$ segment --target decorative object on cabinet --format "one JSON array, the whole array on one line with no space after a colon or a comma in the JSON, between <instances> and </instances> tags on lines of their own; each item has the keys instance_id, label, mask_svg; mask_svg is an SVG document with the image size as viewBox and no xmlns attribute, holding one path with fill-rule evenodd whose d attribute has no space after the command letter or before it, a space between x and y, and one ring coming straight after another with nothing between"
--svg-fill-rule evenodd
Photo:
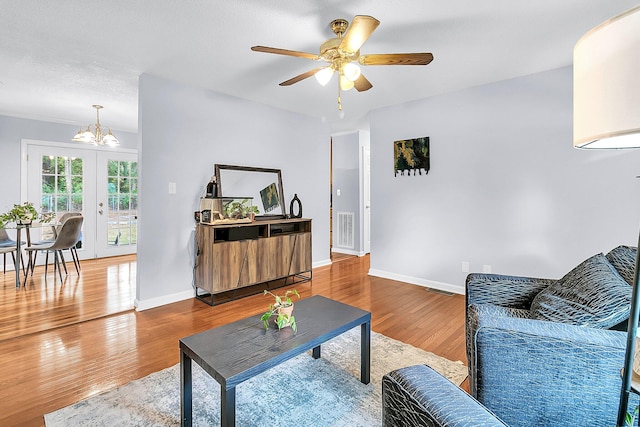
<instances>
[{"instance_id":1,"label":"decorative object on cabinet","mask_svg":"<svg viewBox=\"0 0 640 427\"><path fill-rule=\"evenodd\" d=\"M394 141L394 176L397 176L397 174L410 176L412 171L415 177L417 171L421 176L424 169L425 176L429 172L430 166L429 137L423 137L404 140L400 140Z\"/></svg>"},{"instance_id":2,"label":"decorative object on cabinet","mask_svg":"<svg viewBox=\"0 0 640 427\"><path fill-rule=\"evenodd\" d=\"M294 219L274 219L258 221L251 223L232 223L208 225L200 222L196 227L196 250L194 282L196 298L211 305L215 305L250 294L261 293L265 289L270 289L308 281L312 276L312 256L311 219L296 218Z\"/></svg>"},{"instance_id":3,"label":"decorative object on cabinet","mask_svg":"<svg viewBox=\"0 0 640 427\"><path fill-rule=\"evenodd\" d=\"M205 196L207 198L212 198L217 197L217 189L216 178L214 174L210 179L210 180L206 187Z\"/></svg>"},{"instance_id":4,"label":"decorative object on cabinet","mask_svg":"<svg viewBox=\"0 0 640 427\"><path fill-rule=\"evenodd\" d=\"M263 206L258 208L262 214L256 214L256 220L285 218L286 214L286 208L284 204L284 194L280 169L273 169L243 166L215 164L214 167L217 186L217 196L221 198L240 195L260 202Z\"/></svg>"},{"instance_id":5,"label":"decorative object on cabinet","mask_svg":"<svg viewBox=\"0 0 640 427\"><path fill-rule=\"evenodd\" d=\"M271 295L274 299L274 303L269 305L269 310L262 315L261 319L266 331L268 328L269 320L272 316L276 315L275 323L279 329L290 326L294 333L297 332L297 327L295 319L292 313L293 312L294 304L289 295L294 295L300 298L300 296L296 289L288 290L282 295L277 295L267 290L264 290L264 295Z\"/></svg>"},{"instance_id":6,"label":"decorative object on cabinet","mask_svg":"<svg viewBox=\"0 0 640 427\"><path fill-rule=\"evenodd\" d=\"M252 204L252 199L248 198L244 198L241 201L233 200L225 204L224 205L225 218L238 219L252 219L251 215L259 214L259 209Z\"/></svg>"},{"instance_id":7,"label":"decorative object on cabinet","mask_svg":"<svg viewBox=\"0 0 640 427\"><path fill-rule=\"evenodd\" d=\"M259 212L258 208L252 204L252 198L240 197L220 197L206 198L200 198L200 222L207 224L226 224L249 223L253 221L253 215Z\"/></svg>"},{"instance_id":8,"label":"decorative object on cabinet","mask_svg":"<svg viewBox=\"0 0 640 427\"><path fill-rule=\"evenodd\" d=\"M260 195L263 205L265 212L270 212L280 206L279 201L276 185L275 183L272 183L260 191Z\"/></svg>"},{"instance_id":9,"label":"decorative object on cabinet","mask_svg":"<svg viewBox=\"0 0 640 427\"><path fill-rule=\"evenodd\" d=\"M301 218L302 216L302 204L296 193L291 201L290 206L290 210L289 210L291 217L296 218ZM296 203L298 208L296 213L294 215L294 205L296 205Z\"/></svg>"}]
</instances>

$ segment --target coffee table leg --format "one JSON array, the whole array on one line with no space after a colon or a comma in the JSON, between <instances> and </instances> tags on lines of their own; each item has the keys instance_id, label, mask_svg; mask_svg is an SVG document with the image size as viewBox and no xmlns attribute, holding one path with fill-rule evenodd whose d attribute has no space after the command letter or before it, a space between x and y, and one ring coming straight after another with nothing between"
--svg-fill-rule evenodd
<instances>
[{"instance_id":1,"label":"coffee table leg","mask_svg":"<svg viewBox=\"0 0 640 427\"><path fill-rule=\"evenodd\" d=\"M319 346L312 348L312 357L315 359L319 359L321 356L321 347Z\"/></svg>"},{"instance_id":2,"label":"coffee table leg","mask_svg":"<svg viewBox=\"0 0 640 427\"><path fill-rule=\"evenodd\" d=\"M221 387L221 427L235 427L235 387L227 388Z\"/></svg>"},{"instance_id":3,"label":"coffee table leg","mask_svg":"<svg viewBox=\"0 0 640 427\"><path fill-rule=\"evenodd\" d=\"M180 365L181 367L181 418L183 427L188 427L192 426L192 363L191 358L181 351Z\"/></svg>"},{"instance_id":4,"label":"coffee table leg","mask_svg":"<svg viewBox=\"0 0 640 427\"><path fill-rule=\"evenodd\" d=\"M370 380L370 320L361 325L361 382L365 384L369 384Z\"/></svg>"}]
</instances>

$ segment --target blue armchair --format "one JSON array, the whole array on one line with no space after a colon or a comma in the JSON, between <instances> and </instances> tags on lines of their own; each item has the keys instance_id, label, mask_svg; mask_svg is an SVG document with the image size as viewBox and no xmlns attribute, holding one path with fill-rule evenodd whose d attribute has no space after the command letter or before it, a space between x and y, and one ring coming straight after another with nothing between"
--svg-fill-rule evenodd
<instances>
[{"instance_id":1,"label":"blue armchair","mask_svg":"<svg viewBox=\"0 0 640 427\"><path fill-rule=\"evenodd\" d=\"M628 315L636 248L618 247L605 256L601 254L585 261L560 280L554 280L487 274L469 274L466 284L467 312L466 325L470 396L445 386L422 368L411 367L389 373L383 380L384 421L386 426L415 425L453 426L476 425L547 426L583 425L596 426L615 426L621 386L620 371L624 363L627 334L623 331ZM456 402L467 399L464 407L483 420L479 425L462 418ZM431 421L402 423L397 407L403 408L414 419ZM630 408L638 404L634 395Z\"/></svg>"}]
</instances>

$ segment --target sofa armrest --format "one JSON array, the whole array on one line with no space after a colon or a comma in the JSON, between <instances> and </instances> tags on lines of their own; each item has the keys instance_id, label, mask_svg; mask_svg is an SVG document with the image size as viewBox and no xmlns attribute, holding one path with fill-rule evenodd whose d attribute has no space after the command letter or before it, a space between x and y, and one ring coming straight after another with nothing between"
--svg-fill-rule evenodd
<instances>
[{"instance_id":1,"label":"sofa armrest","mask_svg":"<svg viewBox=\"0 0 640 427\"><path fill-rule=\"evenodd\" d=\"M530 309L532 299L542 290L555 282L557 280L549 279L493 274L471 273L466 277L466 306L473 304L492 304L507 307L523 309Z\"/></svg>"},{"instance_id":2,"label":"sofa armrest","mask_svg":"<svg viewBox=\"0 0 640 427\"><path fill-rule=\"evenodd\" d=\"M520 426L539 425L567 425L611 426L616 424L621 387L620 371L624 364L627 333L531 319L500 317L480 313L474 338L475 355L470 379L475 385L474 396L507 423ZM637 406L637 396L631 396L629 408Z\"/></svg>"},{"instance_id":3,"label":"sofa armrest","mask_svg":"<svg viewBox=\"0 0 640 427\"><path fill-rule=\"evenodd\" d=\"M384 376L382 382L383 404L383 427L429 426L444 426L455 427L466 426L505 427L503 423L481 404L469 395L433 369L424 365L416 365L393 371Z\"/></svg>"}]
</instances>

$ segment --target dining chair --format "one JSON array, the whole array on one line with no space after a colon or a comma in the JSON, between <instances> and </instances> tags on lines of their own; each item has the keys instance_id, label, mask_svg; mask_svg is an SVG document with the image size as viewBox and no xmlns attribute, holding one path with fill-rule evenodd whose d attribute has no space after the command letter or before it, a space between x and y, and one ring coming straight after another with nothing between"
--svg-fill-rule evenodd
<instances>
[{"instance_id":1,"label":"dining chair","mask_svg":"<svg viewBox=\"0 0 640 427\"><path fill-rule=\"evenodd\" d=\"M5 229L0 229L0 253L3 254L3 273L7 274L6 273L6 257L9 252L13 258L14 267L16 263L15 252L17 252L17 242L9 237ZM21 262L23 269L26 273L24 262ZM22 256L22 254L19 255Z\"/></svg>"},{"instance_id":2,"label":"dining chair","mask_svg":"<svg viewBox=\"0 0 640 427\"><path fill-rule=\"evenodd\" d=\"M55 238L60 231L63 223L70 217L78 216L82 216L82 213L78 212L67 212L62 215L58 221L59 225L55 226L54 231L54 237L52 238L41 240L32 244L35 245L39 245L52 244L55 240ZM78 274L81 268L77 251L77 249L81 247L82 243L82 233L80 233L80 237L76 245L72 246L69 250L71 254L74 265ZM65 273L67 273L66 268L66 264L62 252L60 252L60 257L62 258L63 266L65 266ZM35 259L32 263L32 265L35 265ZM34 258L36 253L38 252L34 252Z\"/></svg>"},{"instance_id":3,"label":"dining chair","mask_svg":"<svg viewBox=\"0 0 640 427\"><path fill-rule=\"evenodd\" d=\"M61 260L66 274L68 274L61 250L70 249L76 245L80 239L83 220L83 215L69 216L60 226L55 239L51 242L44 242L40 244L32 244L25 248L25 252L34 253L32 262L30 257L29 265L31 269L32 277L38 251L45 251L46 255L45 264L45 278L47 273L49 252L53 252L54 258L54 275L56 267L61 281L62 277L60 262ZM76 263L76 269L79 274L79 269Z\"/></svg>"}]
</instances>

